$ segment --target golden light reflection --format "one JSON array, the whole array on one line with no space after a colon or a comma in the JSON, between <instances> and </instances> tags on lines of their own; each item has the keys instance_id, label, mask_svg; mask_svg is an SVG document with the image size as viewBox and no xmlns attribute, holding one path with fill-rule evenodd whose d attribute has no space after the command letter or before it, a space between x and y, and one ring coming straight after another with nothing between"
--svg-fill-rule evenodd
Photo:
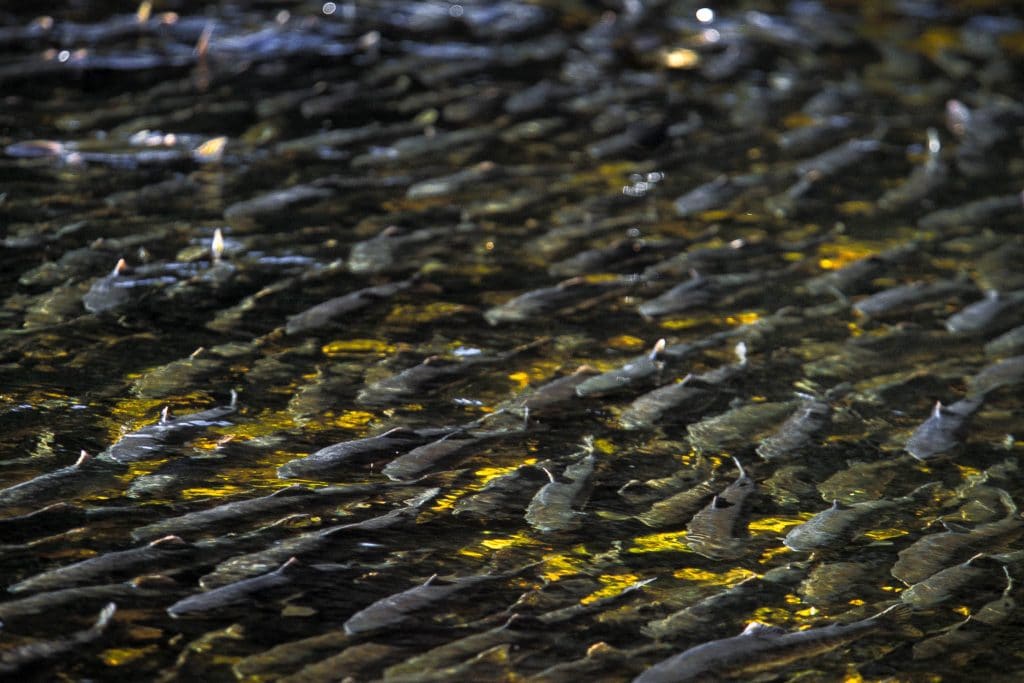
<instances>
[{"instance_id":1,"label":"golden light reflection","mask_svg":"<svg viewBox=\"0 0 1024 683\"><path fill-rule=\"evenodd\" d=\"M751 535L782 535L791 528L803 523L812 517L814 513L808 512L790 516L785 516L771 517L751 520L748 525L748 530Z\"/></svg>"},{"instance_id":2,"label":"golden light reflection","mask_svg":"<svg viewBox=\"0 0 1024 683\"><path fill-rule=\"evenodd\" d=\"M684 568L673 572L673 577L679 579L710 586L731 586L751 577L758 576L754 571L737 567L719 573L697 568Z\"/></svg>"},{"instance_id":3,"label":"golden light reflection","mask_svg":"<svg viewBox=\"0 0 1024 683\"><path fill-rule=\"evenodd\" d=\"M566 553L551 553L543 556L543 569L539 576L548 581L557 581L565 577L587 573L589 565L587 561L588 554L583 546L578 545Z\"/></svg>"},{"instance_id":4,"label":"golden light reflection","mask_svg":"<svg viewBox=\"0 0 1024 683\"><path fill-rule=\"evenodd\" d=\"M877 529L868 531L863 534L863 536L874 541L882 541L903 536L909 534L909 531L896 528L886 528L884 529Z\"/></svg>"},{"instance_id":5,"label":"golden light reflection","mask_svg":"<svg viewBox=\"0 0 1024 683\"><path fill-rule=\"evenodd\" d=\"M601 599L617 595L630 586L641 580L638 575L630 573L625 573L621 574L605 574L598 577L598 580L603 584L602 588L586 596L580 600L580 603L586 605Z\"/></svg>"},{"instance_id":6,"label":"golden light reflection","mask_svg":"<svg viewBox=\"0 0 1024 683\"><path fill-rule=\"evenodd\" d=\"M671 552L691 552L686 541L686 531L677 531L675 532L664 532L635 537L633 543L628 552L632 553Z\"/></svg>"},{"instance_id":7,"label":"golden light reflection","mask_svg":"<svg viewBox=\"0 0 1024 683\"><path fill-rule=\"evenodd\" d=\"M371 339L351 339L349 340L338 340L330 342L322 346L321 350L323 354L329 357L347 354L373 353L378 354L392 354L397 350L395 346L381 340Z\"/></svg>"},{"instance_id":8,"label":"golden light reflection","mask_svg":"<svg viewBox=\"0 0 1024 683\"><path fill-rule=\"evenodd\" d=\"M154 644L138 648L113 648L103 651L99 656L106 666L117 667L132 662L148 655L158 650L158 646Z\"/></svg>"},{"instance_id":9,"label":"golden light reflection","mask_svg":"<svg viewBox=\"0 0 1024 683\"><path fill-rule=\"evenodd\" d=\"M692 69L697 67L700 61L700 57L698 53L693 50L685 48L677 48L664 51L662 55L662 62L667 68L674 69Z\"/></svg>"}]
</instances>

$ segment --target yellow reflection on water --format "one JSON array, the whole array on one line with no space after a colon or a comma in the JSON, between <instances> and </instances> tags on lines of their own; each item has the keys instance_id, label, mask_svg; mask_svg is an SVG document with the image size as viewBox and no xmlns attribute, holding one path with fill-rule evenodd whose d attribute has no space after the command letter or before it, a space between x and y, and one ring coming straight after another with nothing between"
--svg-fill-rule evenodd
<instances>
[{"instance_id":1,"label":"yellow reflection on water","mask_svg":"<svg viewBox=\"0 0 1024 683\"><path fill-rule=\"evenodd\" d=\"M373 353L378 354L393 354L397 347L384 341L375 339L351 339L349 340L336 340L328 343L322 346L321 350L323 354L330 357L339 355L348 354Z\"/></svg>"},{"instance_id":2,"label":"yellow reflection on water","mask_svg":"<svg viewBox=\"0 0 1024 683\"><path fill-rule=\"evenodd\" d=\"M685 568L673 572L673 577L684 580L711 586L731 586L751 577L758 576L754 571L737 567L721 572L714 572L697 568Z\"/></svg>"},{"instance_id":3,"label":"yellow reflection on water","mask_svg":"<svg viewBox=\"0 0 1024 683\"><path fill-rule=\"evenodd\" d=\"M686 536L686 531L677 531L675 532L664 532L635 537L633 543L627 552L634 553L644 553L669 551L674 552L691 552L685 540Z\"/></svg>"},{"instance_id":4,"label":"yellow reflection on water","mask_svg":"<svg viewBox=\"0 0 1024 683\"><path fill-rule=\"evenodd\" d=\"M641 579L638 575L630 573L624 573L620 574L603 574L597 578L603 584L602 588L586 596L579 601L585 605L607 597L611 597L619 594L624 590Z\"/></svg>"},{"instance_id":5,"label":"yellow reflection on water","mask_svg":"<svg viewBox=\"0 0 1024 683\"><path fill-rule=\"evenodd\" d=\"M154 643L140 648L113 648L103 651L99 656L106 666L115 667L123 665L139 659L151 653L155 652L158 648Z\"/></svg>"},{"instance_id":6,"label":"yellow reflection on water","mask_svg":"<svg viewBox=\"0 0 1024 683\"><path fill-rule=\"evenodd\" d=\"M909 534L909 531L896 528L887 528L883 529L877 529L866 532L862 535L874 541L882 541L903 536Z\"/></svg>"},{"instance_id":7,"label":"yellow reflection on water","mask_svg":"<svg viewBox=\"0 0 1024 683\"><path fill-rule=\"evenodd\" d=\"M782 535L791 528L804 522L811 518L815 514L809 512L796 515L771 517L751 520L748 524L748 530L751 535L762 535L766 534L777 535Z\"/></svg>"}]
</instances>

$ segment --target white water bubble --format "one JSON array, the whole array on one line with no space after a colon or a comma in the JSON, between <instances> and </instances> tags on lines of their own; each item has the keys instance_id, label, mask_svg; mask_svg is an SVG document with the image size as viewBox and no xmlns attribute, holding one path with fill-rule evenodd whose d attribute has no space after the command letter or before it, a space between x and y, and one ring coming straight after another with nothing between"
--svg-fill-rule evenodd
<instances>
[{"instance_id":1,"label":"white water bubble","mask_svg":"<svg viewBox=\"0 0 1024 683\"><path fill-rule=\"evenodd\" d=\"M332 2L325 2L322 6L322 14L329 16L335 13L337 9L336 3Z\"/></svg>"},{"instance_id":2,"label":"white water bubble","mask_svg":"<svg viewBox=\"0 0 1024 683\"><path fill-rule=\"evenodd\" d=\"M701 7L696 12L696 17L699 22L704 23L709 23L714 20L715 16L714 12L711 8L705 7Z\"/></svg>"}]
</instances>

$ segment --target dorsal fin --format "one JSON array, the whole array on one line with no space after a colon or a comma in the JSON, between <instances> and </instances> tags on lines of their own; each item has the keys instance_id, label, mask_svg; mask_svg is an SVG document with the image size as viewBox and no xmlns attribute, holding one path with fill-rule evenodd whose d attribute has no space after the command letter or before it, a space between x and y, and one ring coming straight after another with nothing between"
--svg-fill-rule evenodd
<instances>
[{"instance_id":1,"label":"dorsal fin","mask_svg":"<svg viewBox=\"0 0 1024 683\"><path fill-rule=\"evenodd\" d=\"M657 359L659 355L663 352L666 347L666 340L663 338L658 339L648 357L652 361Z\"/></svg>"},{"instance_id":2,"label":"dorsal fin","mask_svg":"<svg viewBox=\"0 0 1024 683\"><path fill-rule=\"evenodd\" d=\"M89 461L92 457L86 450L82 449L78 458L72 467L80 467Z\"/></svg>"},{"instance_id":3,"label":"dorsal fin","mask_svg":"<svg viewBox=\"0 0 1024 683\"><path fill-rule=\"evenodd\" d=\"M166 406L162 409L159 422L161 425L166 424L170 422L172 418L170 410L170 406Z\"/></svg>"},{"instance_id":4,"label":"dorsal fin","mask_svg":"<svg viewBox=\"0 0 1024 683\"><path fill-rule=\"evenodd\" d=\"M934 419L942 419L942 414L943 406L941 401L937 401L933 409L931 417Z\"/></svg>"}]
</instances>

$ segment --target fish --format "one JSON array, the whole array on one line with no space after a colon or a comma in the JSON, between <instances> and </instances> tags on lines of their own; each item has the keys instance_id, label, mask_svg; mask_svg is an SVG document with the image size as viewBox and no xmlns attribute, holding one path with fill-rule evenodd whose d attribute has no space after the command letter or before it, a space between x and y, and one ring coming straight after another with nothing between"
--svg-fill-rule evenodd
<instances>
[{"instance_id":1,"label":"fish","mask_svg":"<svg viewBox=\"0 0 1024 683\"><path fill-rule=\"evenodd\" d=\"M596 463L596 459L591 449L587 448L583 457L566 467L562 475L568 482L557 481L549 472L550 481L538 490L526 508L525 519L535 529L545 533L565 531L578 527L584 514L573 509L573 505L579 503L579 499L588 485Z\"/></svg>"},{"instance_id":2,"label":"fish","mask_svg":"<svg viewBox=\"0 0 1024 683\"><path fill-rule=\"evenodd\" d=\"M87 511L83 508L75 506L65 502L56 502L26 514L0 518L0 541L6 543L23 542L57 530L64 530L83 524L88 518Z\"/></svg>"},{"instance_id":3,"label":"fish","mask_svg":"<svg viewBox=\"0 0 1024 683\"><path fill-rule=\"evenodd\" d=\"M438 583L436 573L421 584L381 599L360 610L348 618L343 625L345 633L350 636L362 635L394 627L408 620L412 614L445 600L450 596L475 584L494 577L488 576L475 576L452 580L445 583Z\"/></svg>"},{"instance_id":4,"label":"fish","mask_svg":"<svg viewBox=\"0 0 1024 683\"><path fill-rule=\"evenodd\" d=\"M115 603L109 603L100 612L92 626L65 636L46 640L40 640L0 651L0 673L11 674L28 665L57 657L76 650L81 646L100 639L113 619L117 608Z\"/></svg>"},{"instance_id":5,"label":"fish","mask_svg":"<svg viewBox=\"0 0 1024 683\"><path fill-rule=\"evenodd\" d=\"M765 461L780 461L794 457L807 448L830 421L832 411L829 402L812 396L807 396L794 413L781 424L775 432L761 440L755 451Z\"/></svg>"},{"instance_id":6,"label":"fish","mask_svg":"<svg viewBox=\"0 0 1024 683\"><path fill-rule=\"evenodd\" d=\"M596 376L588 378L576 386L575 391L577 396L584 398L592 396L601 396L620 391L639 383L652 378L656 384L664 363L658 358L666 346L665 339L659 339L648 354L636 357L619 367Z\"/></svg>"},{"instance_id":7,"label":"fish","mask_svg":"<svg viewBox=\"0 0 1024 683\"><path fill-rule=\"evenodd\" d=\"M905 444L905 450L917 460L926 461L942 455L948 455L963 445L962 439L966 431L970 419L982 406L983 398L968 397L944 407L941 402L937 402L929 418L915 429Z\"/></svg>"},{"instance_id":8,"label":"fish","mask_svg":"<svg viewBox=\"0 0 1024 683\"><path fill-rule=\"evenodd\" d=\"M752 403L736 407L724 413L705 418L687 426L688 439L694 447L707 452L723 450L727 451L746 447L754 437L784 420L798 404L795 400L776 402Z\"/></svg>"},{"instance_id":9,"label":"fish","mask_svg":"<svg viewBox=\"0 0 1024 683\"><path fill-rule=\"evenodd\" d=\"M293 556L300 559L321 549L346 535L358 535L363 532L370 533L401 526L414 521L421 507L438 495L441 489L431 488L406 501L406 505L383 514L361 520L312 530L279 540L268 547L228 558L218 563L214 570L200 578L200 587L209 590L244 579L273 571Z\"/></svg>"},{"instance_id":10,"label":"fish","mask_svg":"<svg viewBox=\"0 0 1024 683\"><path fill-rule=\"evenodd\" d=\"M878 568L875 562L829 562L816 565L798 588L798 593L805 603L817 606L822 606L853 599L862 599L874 592L879 592L874 586L875 582L873 577Z\"/></svg>"},{"instance_id":11,"label":"fish","mask_svg":"<svg viewBox=\"0 0 1024 683\"><path fill-rule=\"evenodd\" d=\"M806 574L806 566L796 563L789 563L769 570L758 576L748 576L733 585L698 600L662 618L649 621L639 630L646 636L661 640L675 640L688 637L724 634L728 628L722 614L740 614L749 612L761 605L770 604L791 592Z\"/></svg>"},{"instance_id":12,"label":"fish","mask_svg":"<svg viewBox=\"0 0 1024 683\"><path fill-rule=\"evenodd\" d=\"M413 280L400 281L362 288L341 296L335 297L289 317L285 326L286 335L294 335L322 329L336 323L339 319L379 302L387 300L412 286Z\"/></svg>"},{"instance_id":13,"label":"fish","mask_svg":"<svg viewBox=\"0 0 1024 683\"><path fill-rule=\"evenodd\" d=\"M958 280L938 280L932 282L918 281L884 290L857 301L853 306L854 312L861 316L875 319L900 314L918 306L973 292L973 287Z\"/></svg>"},{"instance_id":14,"label":"fish","mask_svg":"<svg viewBox=\"0 0 1024 683\"><path fill-rule=\"evenodd\" d=\"M980 566L980 561L987 557L984 553L980 553L959 564L943 569L928 577L911 585L900 593L900 601L916 609L928 609L939 605L963 594L972 588L976 589L978 583L994 577L990 567ZM1002 565L989 560L994 564Z\"/></svg>"},{"instance_id":15,"label":"fish","mask_svg":"<svg viewBox=\"0 0 1024 683\"><path fill-rule=\"evenodd\" d=\"M941 144L937 130L928 127L927 132L927 155L924 163L917 166L901 184L885 192L877 201L877 207L883 211L895 211L911 207L930 197L946 184L950 175L949 166L941 157Z\"/></svg>"},{"instance_id":16,"label":"fish","mask_svg":"<svg viewBox=\"0 0 1024 683\"><path fill-rule=\"evenodd\" d=\"M506 404L502 404L498 409L521 416L527 421L532 416L545 416L567 407L566 404L577 398L576 387L583 382L601 373L589 365L581 365L569 375L562 376L535 387L528 388L515 398Z\"/></svg>"},{"instance_id":17,"label":"fish","mask_svg":"<svg viewBox=\"0 0 1024 683\"><path fill-rule=\"evenodd\" d=\"M744 555L747 550L746 539L734 536L736 525L743 512L744 502L756 491L756 483L748 475L737 458L732 458L739 472L737 479L714 497L710 503L695 514L686 526L686 543L692 551L711 559L735 559Z\"/></svg>"},{"instance_id":18,"label":"fish","mask_svg":"<svg viewBox=\"0 0 1024 683\"><path fill-rule=\"evenodd\" d=\"M390 666L383 671L384 681L402 681L406 676L416 680L425 672L432 672L458 663L476 654L502 644L518 644L528 642L535 639L536 635L528 631L519 631L512 627L519 618L519 615L513 614L503 624L481 632L467 635L445 643Z\"/></svg>"},{"instance_id":19,"label":"fish","mask_svg":"<svg viewBox=\"0 0 1024 683\"><path fill-rule=\"evenodd\" d=\"M906 605L895 604L871 617L847 624L838 623L792 632L755 621L748 625L740 635L703 643L655 664L634 679L632 683L681 683L685 681L718 680L722 677L746 676L775 669L799 660L826 653L865 637L892 631L895 625L908 619L911 611Z\"/></svg>"},{"instance_id":20,"label":"fish","mask_svg":"<svg viewBox=\"0 0 1024 683\"><path fill-rule=\"evenodd\" d=\"M938 483L931 483L917 488L909 494L898 498L867 501L845 505L836 500L830 508L816 514L805 522L791 529L784 538L784 545L794 551L812 551L839 547L846 544L861 531L879 523L879 516L883 513L904 508L934 489Z\"/></svg>"},{"instance_id":21,"label":"fish","mask_svg":"<svg viewBox=\"0 0 1024 683\"><path fill-rule=\"evenodd\" d=\"M796 162L792 169L797 176L805 177L809 174L813 174L816 181L830 177L853 165L860 163L869 156L879 151L882 147L881 139L885 132L881 130L873 133L871 137L853 138L839 144L815 156Z\"/></svg>"},{"instance_id":22,"label":"fish","mask_svg":"<svg viewBox=\"0 0 1024 683\"><path fill-rule=\"evenodd\" d=\"M343 467L352 467L356 464L374 458L391 457L427 443L440 434L434 430L415 430L399 427L395 427L379 435L332 444L303 457L290 460L278 468L277 473L281 479L298 478L317 478Z\"/></svg>"},{"instance_id":23,"label":"fish","mask_svg":"<svg viewBox=\"0 0 1024 683\"><path fill-rule=\"evenodd\" d=\"M168 408L163 410L159 421L124 435L119 441L113 444L96 456L96 461L123 465L144 460L160 457L168 443L185 439L212 426L226 426L232 424L222 419L237 412L237 393L232 389L230 404L176 417L172 416Z\"/></svg>"},{"instance_id":24,"label":"fish","mask_svg":"<svg viewBox=\"0 0 1024 683\"><path fill-rule=\"evenodd\" d=\"M316 203L335 196L336 191L330 187L326 187L315 183L299 184L283 189L271 191L246 200L238 201L226 207L224 211L224 218L230 222L236 223L245 219L251 219L295 209L302 206Z\"/></svg>"},{"instance_id":25,"label":"fish","mask_svg":"<svg viewBox=\"0 0 1024 683\"><path fill-rule=\"evenodd\" d=\"M993 356L1001 356L1024 352L1024 325L1020 325L1002 334L985 344L984 349L986 355Z\"/></svg>"},{"instance_id":26,"label":"fish","mask_svg":"<svg viewBox=\"0 0 1024 683\"><path fill-rule=\"evenodd\" d=\"M626 291L636 284L636 279L630 276L620 276L613 279L597 280L589 280L584 276L578 276L567 280L564 280L553 286L528 291L501 304L487 309L483 314L486 321L493 326L510 323L524 323L538 320L544 317L587 305L603 297L613 296Z\"/></svg>"},{"instance_id":27,"label":"fish","mask_svg":"<svg viewBox=\"0 0 1024 683\"><path fill-rule=\"evenodd\" d=\"M708 182L700 185L674 200L673 205L677 216L687 218L710 210L722 208L746 190L757 186L765 180L764 174L757 173L736 176L720 175Z\"/></svg>"},{"instance_id":28,"label":"fish","mask_svg":"<svg viewBox=\"0 0 1024 683\"><path fill-rule=\"evenodd\" d=\"M704 276L693 270L690 279L675 286L660 295L641 304L638 308L639 313L646 319L650 319L718 303L727 293L744 286L772 279L774 273L766 272L727 274Z\"/></svg>"},{"instance_id":29,"label":"fish","mask_svg":"<svg viewBox=\"0 0 1024 683\"><path fill-rule=\"evenodd\" d=\"M988 290L983 299L968 305L945 321L944 326L951 334L968 335L981 335L1002 331L1021 321L1024 311L1024 291L1015 291L1002 294L995 290Z\"/></svg>"},{"instance_id":30,"label":"fish","mask_svg":"<svg viewBox=\"0 0 1024 683\"><path fill-rule=\"evenodd\" d=\"M972 400L981 401L988 394L1000 388L1015 386L1024 382L1024 355L1018 355L996 361L985 367L975 375L968 379L968 386L969 396L976 397Z\"/></svg>"},{"instance_id":31,"label":"fish","mask_svg":"<svg viewBox=\"0 0 1024 683\"><path fill-rule=\"evenodd\" d=\"M298 560L292 557L274 571L258 576L245 579L215 588L205 592L192 595L177 601L166 609L168 615L177 618L210 612L241 603L249 603L256 597L291 584L293 580L290 570L297 564Z\"/></svg>"},{"instance_id":32,"label":"fish","mask_svg":"<svg viewBox=\"0 0 1024 683\"><path fill-rule=\"evenodd\" d=\"M117 473L97 462L96 458L82 449L77 460L71 465L38 475L30 479L0 490L0 507L12 507L32 505L49 502L58 498L70 498L82 492L98 488L114 482Z\"/></svg>"},{"instance_id":33,"label":"fish","mask_svg":"<svg viewBox=\"0 0 1024 683\"><path fill-rule=\"evenodd\" d=\"M978 225L1007 214L1020 212L1022 208L1022 200L1019 194L992 196L977 200L973 200L956 207L932 211L920 217L917 222L918 227L924 230L931 230L938 231L972 225Z\"/></svg>"},{"instance_id":34,"label":"fish","mask_svg":"<svg viewBox=\"0 0 1024 683\"><path fill-rule=\"evenodd\" d=\"M105 553L74 563L45 571L8 586L8 592L15 593L50 591L95 583L103 579L134 574L149 568L161 568L166 563L176 559L194 557L200 549L176 536L166 536L139 547Z\"/></svg>"},{"instance_id":35,"label":"fish","mask_svg":"<svg viewBox=\"0 0 1024 683\"><path fill-rule=\"evenodd\" d=\"M499 430L487 432L472 432L459 430L449 433L432 442L419 446L387 463L380 472L393 481L408 481L414 479L439 462L448 460L493 440L519 433L522 430Z\"/></svg>"},{"instance_id":36,"label":"fish","mask_svg":"<svg viewBox=\"0 0 1024 683\"><path fill-rule=\"evenodd\" d=\"M913 241L908 244L904 244L879 253L855 260L837 269L829 271L805 281L800 287L813 295L833 294L842 299L847 295L859 294L868 290L872 281L881 276L890 268L907 261L919 254L921 244Z\"/></svg>"},{"instance_id":37,"label":"fish","mask_svg":"<svg viewBox=\"0 0 1024 683\"><path fill-rule=\"evenodd\" d=\"M707 389L691 384L693 374L688 374L679 381L662 386L638 397L619 416L619 426L627 430L649 429L660 423L668 412L673 419L680 419L700 414L715 402L717 396Z\"/></svg>"},{"instance_id":38,"label":"fish","mask_svg":"<svg viewBox=\"0 0 1024 683\"><path fill-rule=\"evenodd\" d=\"M1019 514L1017 506L1010 494L999 489L1000 500L1006 509L1006 515L1001 519L976 525L972 529L953 522L942 521L945 531L923 535L898 553L898 559L889 571L893 577L908 585L913 585L940 571L966 555L985 550L1024 531L1024 521Z\"/></svg>"},{"instance_id":39,"label":"fish","mask_svg":"<svg viewBox=\"0 0 1024 683\"><path fill-rule=\"evenodd\" d=\"M176 516L167 517L132 530L131 536L134 541L141 541L167 535L193 534L223 524L238 520L248 520L294 509L306 509L318 499L327 500L334 499L337 493L356 495L377 490L376 485L351 485L343 487L332 487L333 491L326 489L311 489L298 485L292 485L265 496L234 501Z\"/></svg>"},{"instance_id":40,"label":"fish","mask_svg":"<svg viewBox=\"0 0 1024 683\"><path fill-rule=\"evenodd\" d=\"M556 464L548 459L534 464L520 466L510 472L493 478L479 491L460 497L456 502L451 513L456 516L465 515L489 522L498 519L521 519L522 512L536 493L541 482L550 482L549 472Z\"/></svg>"},{"instance_id":41,"label":"fish","mask_svg":"<svg viewBox=\"0 0 1024 683\"><path fill-rule=\"evenodd\" d=\"M1000 597L987 603L964 620L930 637L915 644L912 651L914 660L927 659L957 653L955 657L958 662L974 656L972 645L994 634L992 628L1003 624L1012 617L1017 608L1017 603L1011 594L1014 589L1014 581L1005 565L1003 569L1007 580L1007 585Z\"/></svg>"},{"instance_id":42,"label":"fish","mask_svg":"<svg viewBox=\"0 0 1024 683\"><path fill-rule=\"evenodd\" d=\"M780 132L775 141L780 150L788 156L794 156L812 153L830 144L836 139L837 135L850 129L857 122L854 117L841 114L834 114L815 119L806 125Z\"/></svg>"}]
</instances>

